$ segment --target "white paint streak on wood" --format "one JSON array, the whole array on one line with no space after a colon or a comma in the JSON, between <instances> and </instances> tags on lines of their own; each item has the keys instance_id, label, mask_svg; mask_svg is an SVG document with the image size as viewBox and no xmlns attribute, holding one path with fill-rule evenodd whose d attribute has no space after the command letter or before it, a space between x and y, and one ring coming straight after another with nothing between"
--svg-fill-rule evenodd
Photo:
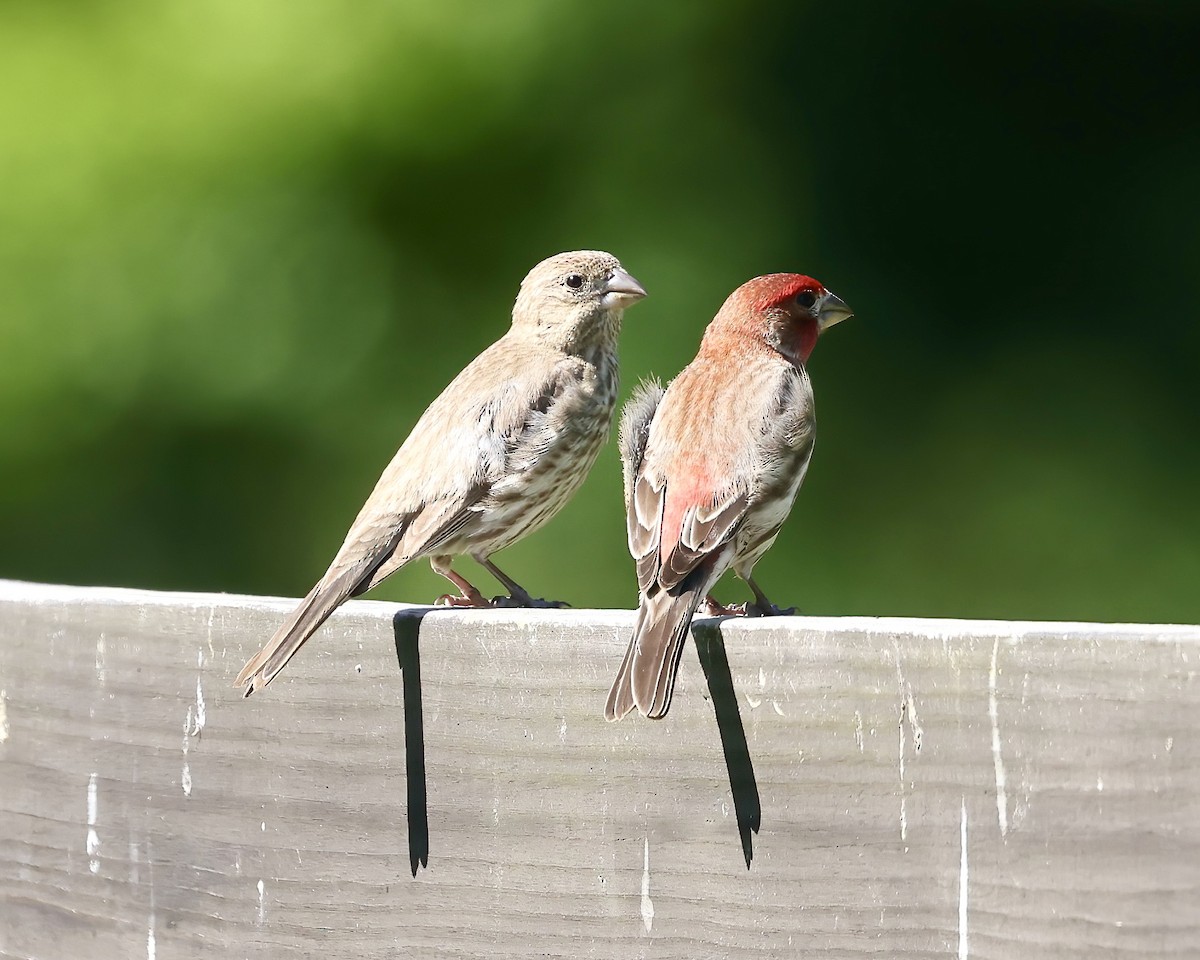
<instances>
[{"instance_id":1,"label":"white paint streak on wood","mask_svg":"<svg viewBox=\"0 0 1200 960\"><path fill-rule=\"evenodd\" d=\"M194 719L194 726L192 732L192 736L199 736L202 732L206 723L206 707L203 693L201 677L197 677L196 684L196 701Z\"/></svg>"},{"instance_id":2,"label":"white paint streak on wood","mask_svg":"<svg viewBox=\"0 0 1200 960\"><path fill-rule=\"evenodd\" d=\"M960 862L958 916L958 960L968 960L968 897L969 881L968 858L968 820L964 796L960 805Z\"/></svg>"},{"instance_id":3,"label":"white paint streak on wood","mask_svg":"<svg viewBox=\"0 0 1200 960\"><path fill-rule=\"evenodd\" d=\"M149 876L149 906L147 924L147 935L146 942L147 960L156 960L157 949L156 928L156 890L154 877L153 846L147 840L147 864ZM132 852L136 857L136 846Z\"/></svg>"},{"instance_id":4,"label":"white paint streak on wood","mask_svg":"<svg viewBox=\"0 0 1200 960\"><path fill-rule=\"evenodd\" d=\"M0 744L7 742L10 735L10 731L7 712L7 691L0 688Z\"/></svg>"},{"instance_id":5,"label":"white paint streak on wood","mask_svg":"<svg viewBox=\"0 0 1200 960\"><path fill-rule=\"evenodd\" d=\"M216 603L210 603L206 629L206 637L209 654L210 659L215 659L215 653L213 643L213 638L214 622L216 607Z\"/></svg>"},{"instance_id":6,"label":"white paint streak on wood","mask_svg":"<svg viewBox=\"0 0 1200 960\"><path fill-rule=\"evenodd\" d=\"M1008 831L1008 819L1006 781L1006 774L1001 751L1001 737L999 724L997 687L998 677L998 656L1000 640L998 635L994 640L990 666L988 707L991 724L991 739L996 790L996 798L998 821L1001 836L1006 839Z\"/></svg>"},{"instance_id":7,"label":"white paint streak on wood","mask_svg":"<svg viewBox=\"0 0 1200 960\"><path fill-rule=\"evenodd\" d=\"M97 874L99 870L99 864L98 855L100 847L100 841L96 827L98 820L98 798L97 773L93 771L90 775L87 790L87 821L86 850L89 857L89 869L92 874Z\"/></svg>"},{"instance_id":8,"label":"white paint streak on wood","mask_svg":"<svg viewBox=\"0 0 1200 960\"><path fill-rule=\"evenodd\" d=\"M899 749L899 772L900 812L900 836L902 841L907 840L907 821L905 771L906 729L903 714L898 725Z\"/></svg>"},{"instance_id":9,"label":"white paint streak on wood","mask_svg":"<svg viewBox=\"0 0 1200 960\"><path fill-rule=\"evenodd\" d=\"M641 915L645 931L649 933L652 929L654 914L654 908L650 893L650 867L648 837L644 839L644 862L641 886Z\"/></svg>"},{"instance_id":10,"label":"white paint streak on wood","mask_svg":"<svg viewBox=\"0 0 1200 960\"><path fill-rule=\"evenodd\" d=\"M908 777L906 756L911 735L914 752L920 751L924 734L917 715L916 706L911 684L904 675L901 655L898 643L893 642L893 652L897 679L901 700L898 736L898 767L900 799L900 836L902 841L907 840L907 798L914 786L912 780Z\"/></svg>"},{"instance_id":11,"label":"white paint streak on wood","mask_svg":"<svg viewBox=\"0 0 1200 960\"><path fill-rule=\"evenodd\" d=\"M914 751L919 754L923 746L924 738L924 730L919 717L916 701L910 684L907 684L907 709L906 713L913 738Z\"/></svg>"},{"instance_id":12,"label":"white paint streak on wood","mask_svg":"<svg viewBox=\"0 0 1200 960\"><path fill-rule=\"evenodd\" d=\"M265 885L264 880L259 879L257 883L258 899L258 904L257 925L261 926L265 920Z\"/></svg>"},{"instance_id":13,"label":"white paint streak on wood","mask_svg":"<svg viewBox=\"0 0 1200 960\"><path fill-rule=\"evenodd\" d=\"M193 706L189 704L184 718L182 741L182 752L184 756L180 778L181 787L185 796L190 798L192 786L190 767L187 760L193 728Z\"/></svg>"}]
</instances>

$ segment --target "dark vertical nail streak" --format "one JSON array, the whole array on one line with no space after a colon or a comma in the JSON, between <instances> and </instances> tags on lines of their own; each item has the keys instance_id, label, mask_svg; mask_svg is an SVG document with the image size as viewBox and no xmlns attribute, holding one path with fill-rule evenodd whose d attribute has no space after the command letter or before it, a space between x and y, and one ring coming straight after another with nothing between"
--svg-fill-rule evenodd
<instances>
[{"instance_id":1,"label":"dark vertical nail streak","mask_svg":"<svg viewBox=\"0 0 1200 960\"><path fill-rule=\"evenodd\" d=\"M428 867L429 838L425 758L419 650L419 629L421 620L419 616L397 614L393 621L397 658L402 674L402 682L407 793L408 848L412 876L416 876L419 867Z\"/></svg>"},{"instance_id":2,"label":"dark vertical nail streak","mask_svg":"<svg viewBox=\"0 0 1200 960\"><path fill-rule=\"evenodd\" d=\"M749 870L753 857L752 834L759 831L761 823L761 802L729 665L719 626L708 624L696 624L692 629L702 667L706 677L721 738L745 863Z\"/></svg>"}]
</instances>

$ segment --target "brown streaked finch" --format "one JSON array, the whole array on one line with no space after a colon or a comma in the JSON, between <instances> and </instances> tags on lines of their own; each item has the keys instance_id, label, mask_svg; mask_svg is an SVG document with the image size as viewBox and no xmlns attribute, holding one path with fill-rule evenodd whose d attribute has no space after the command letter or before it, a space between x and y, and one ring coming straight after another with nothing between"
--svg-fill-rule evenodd
<instances>
[{"instance_id":1,"label":"brown streaked finch","mask_svg":"<svg viewBox=\"0 0 1200 960\"><path fill-rule=\"evenodd\" d=\"M753 567L773 543L791 509L807 469L814 442L814 397L805 365L821 331L852 315L849 307L817 281L798 274L774 274L751 279L731 294L706 330L697 356L664 391L657 383L643 384L623 410L620 428L629 546L637 565L639 608L633 635L605 706L606 719L617 720L635 708L649 718L662 718L669 708L683 647L693 615L721 576L730 568L750 586L756 601L737 610L707 600L712 613L780 614L751 577Z\"/></svg>"},{"instance_id":2,"label":"brown streaked finch","mask_svg":"<svg viewBox=\"0 0 1200 960\"><path fill-rule=\"evenodd\" d=\"M425 411L364 504L325 574L236 678L246 696L266 685L341 603L370 589L413 559L428 557L434 570L450 580L462 595L440 597L438 603L471 607L544 605L496 567L489 557L541 527L558 512L583 483L610 431L618 386L617 341L624 309L646 295L643 289L612 254L578 250L550 257L534 267L523 281L515 302L510 330L470 363ZM510 594L489 603L473 585L451 568L452 558L465 555L477 560Z\"/></svg>"}]
</instances>

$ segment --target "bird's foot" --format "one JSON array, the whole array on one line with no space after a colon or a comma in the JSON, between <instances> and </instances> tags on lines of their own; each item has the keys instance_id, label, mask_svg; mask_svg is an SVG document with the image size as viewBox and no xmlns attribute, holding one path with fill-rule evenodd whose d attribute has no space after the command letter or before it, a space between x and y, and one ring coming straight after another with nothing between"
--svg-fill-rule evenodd
<instances>
[{"instance_id":1,"label":"bird's foot","mask_svg":"<svg viewBox=\"0 0 1200 960\"><path fill-rule=\"evenodd\" d=\"M487 608L493 605L477 591L473 592L462 595L444 594L437 598L434 605L440 607L465 608Z\"/></svg>"},{"instance_id":2,"label":"bird's foot","mask_svg":"<svg viewBox=\"0 0 1200 960\"><path fill-rule=\"evenodd\" d=\"M710 596L706 596L702 604L703 609L706 616L711 617L745 616L747 604L743 603L726 606L720 603Z\"/></svg>"},{"instance_id":3,"label":"bird's foot","mask_svg":"<svg viewBox=\"0 0 1200 960\"><path fill-rule=\"evenodd\" d=\"M533 598L527 594L523 595L495 596L490 605L497 608L521 608L544 609L556 609L569 608L569 604L562 601L547 600L542 598Z\"/></svg>"},{"instance_id":4,"label":"bird's foot","mask_svg":"<svg viewBox=\"0 0 1200 960\"><path fill-rule=\"evenodd\" d=\"M752 617L793 616L797 614L797 608L793 607L785 608L781 608L773 604L762 605L755 603L745 605L745 616Z\"/></svg>"},{"instance_id":5,"label":"bird's foot","mask_svg":"<svg viewBox=\"0 0 1200 960\"><path fill-rule=\"evenodd\" d=\"M796 608L780 608L772 604L762 605L758 603L742 603L730 605L723 605L708 595L702 604L706 615L712 617L736 616L743 617L789 616L796 615Z\"/></svg>"}]
</instances>

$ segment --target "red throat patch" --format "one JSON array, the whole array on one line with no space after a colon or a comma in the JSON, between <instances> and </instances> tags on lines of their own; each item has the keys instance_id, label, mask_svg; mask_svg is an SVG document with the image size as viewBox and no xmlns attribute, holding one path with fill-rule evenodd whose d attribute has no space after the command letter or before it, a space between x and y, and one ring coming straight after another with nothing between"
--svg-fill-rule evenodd
<instances>
[{"instance_id":1,"label":"red throat patch","mask_svg":"<svg viewBox=\"0 0 1200 960\"><path fill-rule=\"evenodd\" d=\"M799 352L802 360L806 365L817 342L819 333L818 322L814 319L806 318L799 323Z\"/></svg>"}]
</instances>

